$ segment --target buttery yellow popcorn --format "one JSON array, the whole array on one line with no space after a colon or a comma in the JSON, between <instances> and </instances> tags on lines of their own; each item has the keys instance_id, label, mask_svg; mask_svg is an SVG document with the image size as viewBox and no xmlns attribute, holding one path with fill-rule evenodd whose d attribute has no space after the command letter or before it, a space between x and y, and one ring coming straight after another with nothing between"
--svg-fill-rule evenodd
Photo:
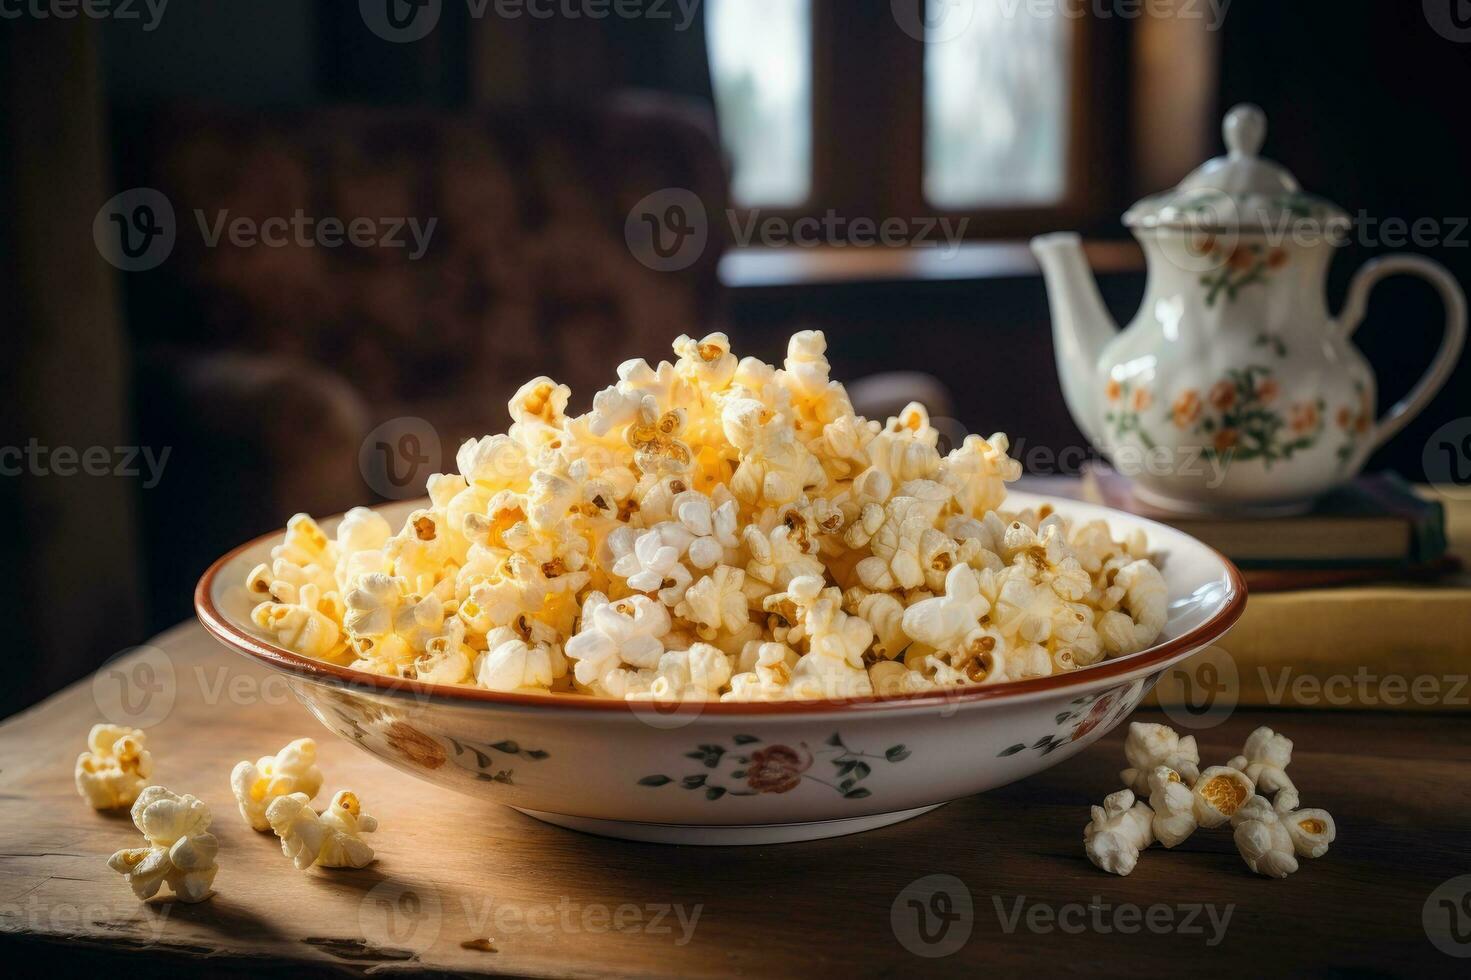
<instances>
[{"instance_id":1,"label":"buttery yellow popcorn","mask_svg":"<svg viewBox=\"0 0 1471 980\"><path fill-rule=\"evenodd\" d=\"M396 530L371 511L353 509L330 538L306 514L291 518L284 541L245 579L257 628L291 650L363 670L437 684L464 684L497 691L574 693L639 700L766 700L852 697L1005 682L1069 671L1150 646L1165 626L1167 591L1139 536L1115 541L1102 521L1075 526L1054 513L1003 513L1006 485L1021 475L1005 435L971 436L947 453L923 405L911 404L887 421L858 417L842 385L832 379L822 332L794 334L780 366L737 356L725 334L676 338L673 362L625 361L585 414L571 414L573 392L546 376L527 381L509 401L507 432L467 441L454 456L459 472L430 477L427 501ZM1134 784L1136 795L1148 793L1148 765Z\"/></svg>"},{"instance_id":2,"label":"buttery yellow popcorn","mask_svg":"<svg viewBox=\"0 0 1471 980\"><path fill-rule=\"evenodd\" d=\"M109 867L125 876L139 899L148 900L166 883L181 901L195 903L209 898L218 869L215 859L219 841L207 830L212 819L208 807L192 795L179 796L160 786L149 786L140 793L131 810L132 821L146 839L145 846L121 850L110 856Z\"/></svg>"},{"instance_id":3,"label":"buttery yellow popcorn","mask_svg":"<svg viewBox=\"0 0 1471 980\"><path fill-rule=\"evenodd\" d=\"M235 766L231 774L231 786L243 819L255 830L264 832L271 828L265 813L271 803L280 797L294 793L304 793L310 800L320 789L323 777L316 763L316 742L309 737L292 741L275 755L262 757L253 763L245 759Z\"/></svg>"},{"instance_id":4,"label":"buttery yellow popcorn","mask_svg":"<svg viewBox=\"0 0 1471 980\"><path fill-rule=\"evenodd\" d=\"M79 794L94 808L100 810L120 809L133 804L146 784L152 770L152 758L145 746L147 738L142 730L106 724L93 725L88 737L88 751L79 755L75 767L75 781Z\"/></svg>"}]
</instances>

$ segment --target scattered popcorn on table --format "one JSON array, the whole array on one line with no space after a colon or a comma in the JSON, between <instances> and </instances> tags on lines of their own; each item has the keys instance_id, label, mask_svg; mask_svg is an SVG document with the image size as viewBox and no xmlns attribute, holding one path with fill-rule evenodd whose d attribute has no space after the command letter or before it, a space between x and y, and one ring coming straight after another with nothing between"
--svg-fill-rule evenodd
<instances>
[{"instance_id":1,"label":"scattered popcorn on table","mask_svg":"<svg viewBox=\"0 0 1471 980\"><path fill-rule=\"evenodd\" d=\"M1147 805L1137 802L1131 789L1123 789L1107 797L1103 806L1092 806L1092 820L1084 830L1085 851L1090 861L1102 870L1123 876L1130 874L1136 865L1140 852L1149 846L1153 839L1151 810Z\"/></svg>"},{"instance_id":2,"label":"scattered popcorn on table","mask_svg":"<svg viewBox=\"0 0 1471 980\"><path fill-rule=\"evenodd\" d=\"M291 742L275 755L262 757L254 763L242 761L235 766L231 774L231 785L242 816L253 829L266 832L271 828L265 812L274 799L293 793L303 793L309 798L314 797L321 787L322 774L316 763L316 744L313 739L303 738Z\"/></svg>"},{"instance_id":3,"label":"scattered popcorn on table","mask_svg":"<svg viewBox=\"0 0 1471 980\"><path fill-rule=\"evenodd\" d=\"M428 501L396 531L371 510L353 509L330 538L307 514L291 518L283 542L246 579L255 625L291 651L368 671L438 684L465 684L496 691L577 693L625 699L762 701L910 693L1047 676L1143 649L1156 640L1166 620L1166 587L1140 533L1116 542L1104 522L1074 524L1047 510L1001 513L1006 484L1021 474L1005 436L970 436L946 455L925 409L914 403L884 423L856 416L843 386L831 379L822 332L794 334L781 367L734 355L723 333L674 341L675 362L626 361L584 415L568 415L572 392L548 378L532 379L509 401L509 431L466 442L455 456L460 473L429 478ZM1193 782L1182 752L1136 762L1135 794L1145 795L1153 765L1168 764Z\"/></svg>"},{"instance_id":4,"label":"scattered popcorn on table","mask_svg":"<svg viewBox=\"0 0 1471 980\"><path fill-rule=\"evenodd\" d=\"M1293 841L1280 816L1265 798L1254 795L1231 816L1234 840L1239 852L1252 871L1269 877L1284 878L1295 872L1298 868Z\"/></svg>"},{"instance_id":5,"label":"scattered popcorn on table","mask_svg":"<svg viewBox=\"0 0 1471 980\"><path fill-rule=\"evenodd\" d=\"M1255 787L1250 779L1238 770L1222 766L1214 766L1202 771L1193 788L1194 812L1199 825L1206 828L1215 828L1227 823L1241 806L1245 804L1255 793Z\"/></svg>"},{"instance_id":6,"label":"scattered popcorn on table","mask_svg":"<svg viewBox=\"0 0 1471 980\"><path fill-rule=\"evenodd\" d=\"M1176 771L1165 766L1157 766L1149 777L1151 792L1147 802L1153 812L1152 825L1154 835L1165 848L1172 848L1187 839L1197 829L1199 822L1195 812L1195 796Z\"/></svg>"},{"instance_id":7,"label":"scattered popcorn on table","mask_svg":"<svg viewBox=\"0 0 1471 980\"><path fill-rule=\"evenodd\" d=\"M138 898L148 900L166 883L181 901L193 903L205 900L212 894L212 884L219 868L215 862L219 841L207 830L211 821L210 811L204 803L190 795L179 796L160 786L149 786L141 792L131 810L133 822L147 840L146 846L121 850L113 854L108 863L113 870L125 875Z\"/></svg>"},{"instance_id":8,"label":"scattered popcorn on table","mask_svg":"<svg viewBox=\"0 0 1471 980\"><path fill-rule=\"evenodd\" d=\"M339 791L320 815L311 809L308 794L298 792L273 800L266 812L270 827L280 839L282 851L300 871L315 866L330 868L364 868L374 860L374 851L359 835L377 830L377 819L363 812L358 797L350 791Z\"/></svg>"},{"instance_id":9,"label":"scattered popcorn on table","mask_svg":"<svg viewBox=\"0 0 1471 980\"><path fill-rule=\"evenodd\" d=\"M94 808L100 810L121 809L132 805L147 782L152 770L152 758L145 746L146 736L140 729L98 723L89 731L88 750L79 755L75 767L75 781L78 792Z\"/></svg>"},{"instance_id":10,"label":"scattered popcorn on table","mask_svg":"<svg viewBox=\"0 0 1471 980\"><path fill-rule=\"evenodd\" d=\"M1102 870L1126 876L1135 868L1139 853L1157 839L1167 849L1181 844L1199 828L1215 828L1230 824L1237 849L1252 872L1283 879L1298 870L1298 859L1323 856L1336 838L1336 823L1324 809L1299 809L1299 793L1285 772L1294 743L1264 726L1248 737L1243 755L1233 758L1227 766L1213 766L1198 772L1199 753L1194 737L1181 738L1166 725L1132 722L1124 749L1131 766L1118 774L1127 787L1105 798L1104 806L1092 807L1092 821L1085 830L1085 851L1089 860ZM1148 803L1138 802L1133 788L1142 777L1149 790ZM1276 794L1271 800L1259 793Z\"/></svg>"},{"instance_id":11,"label":"scattered popcorn on table","mask_svg":"<svg viewBox=\"0 0 1471 980\"><path fill-rule=\"evenodd\" d=\"M1248 737L1242 754L1229 761L1228 765L1243 772L1256 786L1259 792L1270 795L1285 790L1296 790L1285 770L1290 762L1293 745L1291 740L1264 726L1256 730Z\"/></svg>"},{"instance_id":12,"label":"scattered popcorn on table","mask_svg":"<svg viewBox=\"0 0 1471 980\"><path fill-rule=\"evenodd\" d=\"M1119 772L1120 780L1140 796L1148 795L1152 790L1149 778L1157 767L1164 766L1177 773L1187 787L1193 786L1199 775L1199 754L1195 736L1181 737L1167 726L1160 724L1131 722L1125 744L1125 756L1131 767Z\"/></svg>"}]
</instances>

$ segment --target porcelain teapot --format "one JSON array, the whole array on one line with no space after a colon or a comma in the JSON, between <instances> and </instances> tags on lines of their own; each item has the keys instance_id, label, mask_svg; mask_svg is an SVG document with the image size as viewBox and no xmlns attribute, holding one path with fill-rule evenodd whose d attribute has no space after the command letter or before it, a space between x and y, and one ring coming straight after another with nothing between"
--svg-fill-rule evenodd
<instances>
[{"instance_id":1,"label":"porcelain teapot","mask_svg":"<svg viewBox=\"0 0 1471 980\"><path fill-rule=\"evenodd\" d=\"M1048 290L1058 369L1068 410L1087 437L1133 483L1136 497L1181 512L1291 512L1309 508L1317 497L1358 473L1371 453L1410 422L1443 387L1459 357L1466 333L1466 300L1461 288L1442 266L1419 256L1397 255L1376 259L1357 272L1337 318L1326 307L1326 276L1336 248L1348 239L1350 217L1332 203L1304 193L1288 170L1259 156L1267 131L1262 110L1245 104L1230 111L1223 127L1228 154L1205 163L1174 189L1139 202L1123 216L1147 257L1144 303L1132 323L1120 334L1101 300L1077 234L1053 234L1032 241ZM1438 290L1447 311L1444 338L1431 366L1407 396L1376 421L1375 373L1350 340L1366 310L1368 294L1377 281L1399 273L1424 277Z\"/></svg>"}]
</instances>

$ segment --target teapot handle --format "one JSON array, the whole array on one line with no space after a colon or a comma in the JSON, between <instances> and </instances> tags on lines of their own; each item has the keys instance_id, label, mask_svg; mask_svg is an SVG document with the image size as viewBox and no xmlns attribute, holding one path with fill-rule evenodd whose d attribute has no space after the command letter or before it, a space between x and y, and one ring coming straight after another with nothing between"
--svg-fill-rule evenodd
<instances>
[{"instance_id":1,"label":"teapot handle","mask_svg":"<svg viewBox=\"0 0 1471 980\"><path fill-rule=\"evenodd\" d=\"M1371 261L1359 270L1350 285L1344 307L1336 323L1339 336L1346 340L1357 330L1365 315L1369 293L1383 279L1396 275L1414 275L1426 280L1438 291L1446 310L1446 324L1440 348L1427 371L1407 395L1393 406L1376 424L1368 444L1376 450L1400 431L1422 411L1448 381L1462 350L1467 332L1467 304L1465 294L1457 282L1443 266L1423 257L1407 254L1395 254Z\"/></svg>"}]
</instances>

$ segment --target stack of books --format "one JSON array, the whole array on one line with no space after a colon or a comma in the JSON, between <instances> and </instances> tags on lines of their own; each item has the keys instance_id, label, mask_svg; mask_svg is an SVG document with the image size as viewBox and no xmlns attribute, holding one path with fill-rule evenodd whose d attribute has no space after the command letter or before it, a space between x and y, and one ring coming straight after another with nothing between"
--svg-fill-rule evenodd
<instances>
[{"instance_id":1,"label":"stack of books","mask_svg":"<svg viewBox=\"0 0 1471 980\"><path fill-rule=\"evenodd\" d=\"M1190 704L1207 675L1239 706L1363 710L1471 711L1471 578L1461 572L1460 557L1471 556L1471 499L1447 498L1427 488L1414 488L1392 475L1367 475L1321 501L1311 513L1282 519L1183 516L1140 505L1132 497L1127 480L1106 469L1096 469L1069 485L1053 479L1024 488L1094 502L1169 524L1221 550L1242 568L1250 594L1244 616L1218 647L1192 660L1213 661L1203 674L1191 660L1161 677L1153 699L1167 708Z\"/></svg>"},{"instance_id":2,"label":"stack of books","mask_svg":"<svg viewBox=\"0 0 1471 980\"><path fill-rule=\"evenodd\" d=\"M1448 552L1445 509L1442 501L1422 496L1395 474L1366 475L1323 497L1312 511L1296 516L1273 518L1181 515L1140 503L1134 498L1128 478L1097 465L1086 470L1081 487L1082 499L1168 524L1223 552L1242 569L1253 592L1274 591L1386 579L1431 580L1457 569L1459 563Z\"/></svg>"}]
</instances>

